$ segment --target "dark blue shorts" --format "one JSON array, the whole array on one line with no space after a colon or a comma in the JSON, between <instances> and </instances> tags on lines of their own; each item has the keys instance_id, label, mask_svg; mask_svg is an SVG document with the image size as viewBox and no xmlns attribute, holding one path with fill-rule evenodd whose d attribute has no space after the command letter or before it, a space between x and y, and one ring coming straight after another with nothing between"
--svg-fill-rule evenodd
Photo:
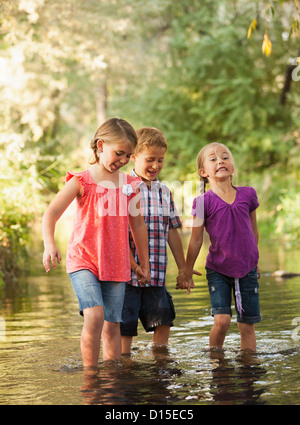
<instances>
[{"instance_id":1,"label":"dark blue shorts","mask_svg":"<svg viewBox=\"0 0 300 425\"><path fill-rule=\"evenodd\" d=\"M137 336L138 321L139 317L146 332L154 331L157 326L164 325L173 326L173 321L175 317L175 311L171 294L166 289L166 287L137 287L127 284L126 287L122 318L123 322L120 324L122 336Z\"/></svg>"},{"instance_id":2,"label":"dark blue shorts","mask_svg":"<svg viewBox=\"0 0 300 425\"><path fill-rule=\"evenodd\" d=\"M218 273L206 267L206 275L208 283L211 303L211 312L213 316L216 314L227 314L232 315L231 304L232 296L232 292L235 298L235 287L234 278ZM237 315L237 321L242 323L253 324L261 321L261 317L259 303L259 285L258 280L257 269L256 267L248 273L245 277L239 279L239 283L243 309L241 318L238 311L235 300L235 307Z\"/></svg>"}]
</instances>

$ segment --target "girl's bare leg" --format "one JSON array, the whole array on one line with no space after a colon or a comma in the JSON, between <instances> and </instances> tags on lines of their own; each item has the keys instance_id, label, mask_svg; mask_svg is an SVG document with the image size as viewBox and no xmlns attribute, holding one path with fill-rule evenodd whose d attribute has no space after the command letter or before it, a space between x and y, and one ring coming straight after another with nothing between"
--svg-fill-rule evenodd
<instances>
[{"instance_id":1,"label":"girl's bare leg","mask_svg":"<svg viewBox=\"0 0 300 425\"><path fill-rule=\"evenodd\" d=\"M101 334L104 321L104 311L102 306L96 306L90 308L84 309L84 323L81 336L81 350L82 356L83 366L88 367L97 366L99 357L101 338Z\"/></svg>"},{"instance_id":2,"label":"girl's bare leg","mask_svg":"<svg viewBox=\"0 0 300 425\"><path fill-rule=\"evenodd\" d=\"M219 315L214 315L214 323L212 328L210 332L210 348L222 348L223 346L226 334L230 326L231 320L231 316L227 314L217 314Z\"/></svg>"},{"instance_id":3,"label":"girl's bare leg","mask_svg":"<svg viewBox=\"0 0 300 425\"><path fill-rule=\"evenodd\" d=\"M103 343L103 360L116 360L120 359L121 355L121 340L120 327L120 323L114 322L110 322L104 321L103 329L102 333Z\"/></svg>"},{"instance_id":4,"label":"girl's bare leg","mask_svg":"<svg viewBox=\"0 0 300 425\"><path fill-rule=\"evenodd\" d=\"M255 326L254 324L250 324L242 323L238 322L238 327L240 332L241 338L241 350L249 350L256 351L256 343Z\"/></svg>"}]
</instances>

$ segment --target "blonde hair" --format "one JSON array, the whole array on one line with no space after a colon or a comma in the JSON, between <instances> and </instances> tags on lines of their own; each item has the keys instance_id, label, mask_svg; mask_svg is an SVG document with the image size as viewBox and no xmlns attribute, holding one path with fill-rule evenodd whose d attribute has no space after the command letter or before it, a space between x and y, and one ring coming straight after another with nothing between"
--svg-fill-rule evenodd
<instances>
[{"instance_id":1,"label":"blonde hair","mask_svg":"<svg viewBox=\"0 0 300 425\"><path fill-rule=\"evenodd\" d=\"M122 119L116 118L111 118L104 121L101 125L97 130L90 144L90 146L94 154L93 158L90 162L90 164L94 164L99 162L99 157L97 145L97 141L101 140L105 143L109 144L118 143L124 141L128 141L132 146L134 150L137 144L137 136L135 131L131 124L126 121Z\"/></svg>"},{"instance_id":2,"label":"blonde hair","mask_svg":"<svg viewBox=\"0 0 300 425\"><path fill-rule=\"evenodd\" d=\"M135 149L134 154L137 154L143 151L143 150L153 146L160 147L167 149L167 141L165 136L163 132L160 130L156 128L152 127L145 127L138 129L136 132L138 140L137 145Z\"/></svg>"},{"instance_id":3,"label":"blonde hair","mask_svg":"<svg viewBox=\"0 0 300 425\"><path fill-rule=\"evenodd\" d=\"M217 142L212 142L203 147L200 151L197 156L196 163L197 169L198 171L203 168L204 168L204 163L206 156L206 151L210 148L216 147L214 148L220 147L227 151L234 169L233 175L231 176L237 177L237 167L235 161L231 152L229 148L225 145L221 143ZM204 177L200 176L200 180L203 181L204 185L204 192L205 190L205 185L210 182L209 181L207 177Z\"/></svg>"}]
</instances>

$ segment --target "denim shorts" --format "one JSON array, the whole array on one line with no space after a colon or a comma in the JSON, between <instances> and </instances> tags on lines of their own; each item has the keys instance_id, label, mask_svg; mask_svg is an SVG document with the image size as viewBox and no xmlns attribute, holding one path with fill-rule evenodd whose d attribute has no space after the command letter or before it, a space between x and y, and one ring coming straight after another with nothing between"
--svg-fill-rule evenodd
<instances>
[{"instance_id":1,"label":"denim shorts","mask_svg":"<svg viewBox=\"0 0 300 425\"><path fill-rule=\"evenodd\" d=\"M70 279L79 303L79 312L83 317L83 309L99 306L103 306L104 310L104 320L111 322L122 322L122 311L123 307L126 283L124 282L100 281L90 270L84 269L69 274Z\"/></svg>"},{"instance_id":2,"label":"denim shorts","mask_svg":"<svg viewBox=\"0 0 300 425\"><path fill-rule=\"evenodd\" d=\"M208 268L206 268L206 275L208 283L211 303L211 313L213 317L216 314L227 314L232 315L231 305L232 293L233 293L235 301L235 307L237 315L237 321L242 323L253 324L261 321L261 317L259 303L259 285L258 280L257 267L256 267L248 273L245 277L239 279L239 283L242 302L242 318L237 309L235 295L235 287L234 278L223 275Z\"/></svg>"},{"instance_id":3,"label":"denim shorts","mask_svg":"<svg viewBox=\"0 0 300 425\"><path fill-rule=\"evenodd\" d=\"M123 310L123 323L121 323L121 335L126 336L137 336L138 321L139 317L146 332L154 331L157 326L164 325L173 326L173 321L175 317L175 311L171 294L167 291L165 286L161 287L137 287L127 284L126 287L125 298Z\"/></svg>"}]
</instances>

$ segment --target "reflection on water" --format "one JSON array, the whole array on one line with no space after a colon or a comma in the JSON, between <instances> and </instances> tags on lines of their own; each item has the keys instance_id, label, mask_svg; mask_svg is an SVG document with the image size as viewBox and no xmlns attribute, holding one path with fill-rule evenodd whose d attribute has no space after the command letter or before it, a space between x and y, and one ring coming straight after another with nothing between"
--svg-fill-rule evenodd
<instances>
[{"instance_id":1,"label":"reflection on water","mask_svg":"<svg viewBox=\"0 0 300 425\"><path fill-rule=\"evenodd\" d=\"M209 297L204 276L198 280L196 288L191 295L173 289L175 282L174 264L170 258L168 277L168 287L172 294L177 314L174 327L172 328L169 347L153 349L150 336L139 327L140 337L134 339L132 356L123 356L119 362L100 362L95 370L83 370L79 345L82 319L79 315L77 301L67 277L63 271L44 275L41 269L36 275L22 279L13 286L0 290L0 314L2 326L0 330L0 404L52 404L155 405L248 404L299 404L300 388L299 369L300 361L298 329L300 322L300 278L274 280L270 272L280 267L296 272L300 252L286 253L287 267L282 256L276 256L276 252L268 251L261 260L263 275L260 282L260 296L263 321L256 326L257 338L257 352L253 354L239 352L239 336L234 316L223 350L209 351L208 346L209 333L212 323L210 312ZM203 264L200 260L198 269L203 272Z\"/></svg>"},{"instance_id":2,"label":"reflection on water","mask_svg":"<svg viewBox=\"0 0 300 425\"><path fill-rule=\"evenodd\" d=\"M84 384L81 388L83 400L87 404L119 404L124 405L145 403L155 405L173 403L180 400L173 392L171 386L173 378L181 375L181 371L170 357L169 352L167 348L161 347L151 351L143 361L139 358L138 360L131 356L124 356L120 362L106 362L96 369L84 372Z\"/></svg>"}]
</instances>

